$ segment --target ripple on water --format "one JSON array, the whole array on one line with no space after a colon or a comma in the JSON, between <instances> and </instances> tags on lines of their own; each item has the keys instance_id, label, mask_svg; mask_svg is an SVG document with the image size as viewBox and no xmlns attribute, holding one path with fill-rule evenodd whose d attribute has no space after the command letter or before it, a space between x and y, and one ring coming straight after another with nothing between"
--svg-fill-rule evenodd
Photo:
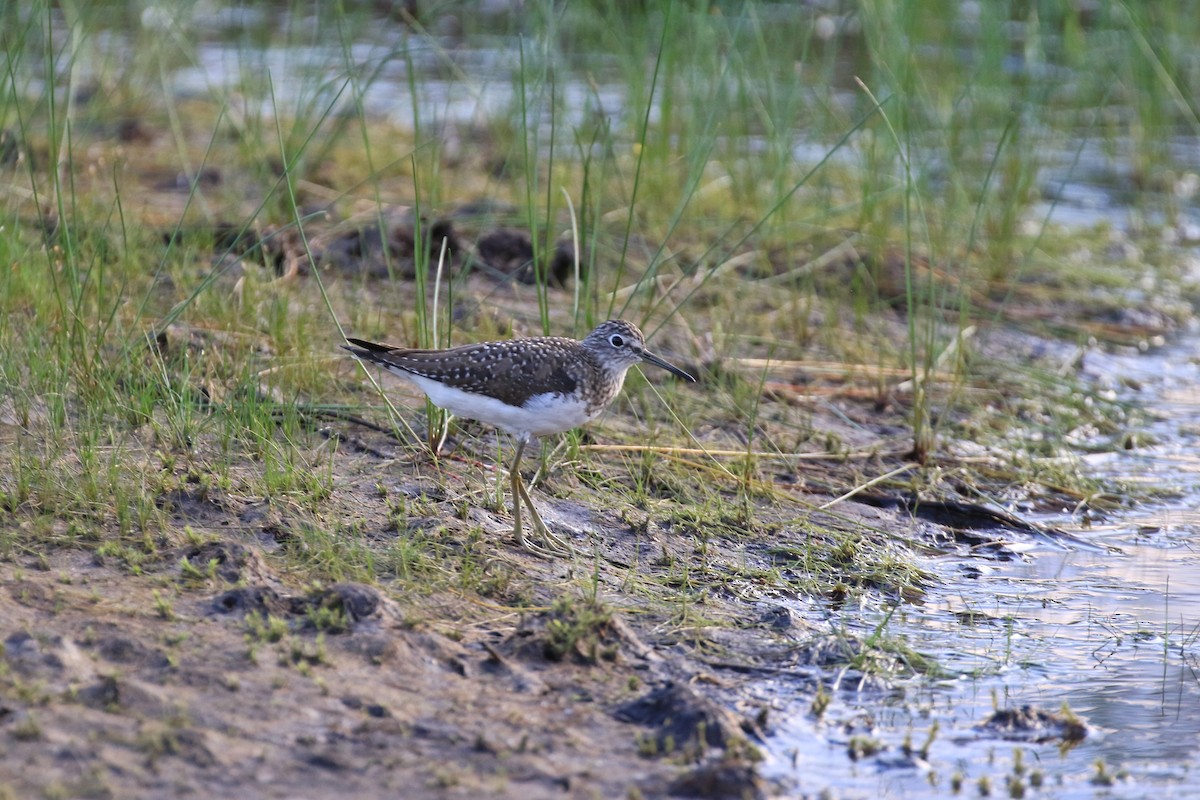
<instances>
[{"instance_id":1,"label":"ripple on water","mask_svg":"<svg viewBox=\"0 0 1200 800\"><path fill-rule=\"evenodd\" d=\"M1008 781L1017 779L1029 790L1031 772L1040 771L1044 785L1034 797L1195 797L1194 776L1200 765L1200 553L1195 534L1200 525L1200 433L1200 369L1191 353L1200 352L1195 341L1141 356L1088 355L1089 370L1130 378L1148 412L1144 432L1154 446L1103 455L1088 464L1107 477L1148 482L1174 490L1176 496L1086 529L1068 515L1040 519L1083 538L1120 548L1120 553L1054 549L1044 544L1025 552L1025 558L983 565L954 557L933 560L926 566L943 579L920 607L905 607L888 622L888 632L936 659L958 677L913 679L888 697L838 693L819 722L810 713L811 698L796 694L792 713L774 730L765 773L811 793L829 788L840 797L945 797L953 774L963 777L963 796L978 796L979 779L990 780L992 796L1009 796ZM1090 733L1083 742L1068 750L1057 743L1013 742L981 734L976 727L998 707L1017 708L1026 704L1057 713L1065 706L1088 722ZM854 760L849 756L855 735L868 735L885 747L882 756ZM919 751L935 722L939 728L925 757L902 757L906 739ZM845 626L871 630L880 620L846 619Z\"/></svg>"}]
</instances>

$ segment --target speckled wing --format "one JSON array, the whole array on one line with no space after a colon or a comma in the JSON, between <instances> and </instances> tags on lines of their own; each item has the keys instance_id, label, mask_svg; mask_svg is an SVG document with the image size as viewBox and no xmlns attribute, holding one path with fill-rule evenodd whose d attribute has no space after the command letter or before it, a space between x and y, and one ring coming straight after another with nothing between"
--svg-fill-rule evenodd
<instances>
[{"instance_id":1,"label":"speckled wing","mask_svg":"<svg viewBox=\"0 0 1200 800\"><path fill-rule=\"evenodd\" d=\"M397 348L352 338L347 340L356 347L346 347L356 357L396 371L418 375L462 391L492 397L518 408L531 396L550 393L570 394L576 390L587 362L579 361L581 348L575 340L558 337L541 337L460 346L444 350L425 350Z\"/></svg>"}]
</instances>

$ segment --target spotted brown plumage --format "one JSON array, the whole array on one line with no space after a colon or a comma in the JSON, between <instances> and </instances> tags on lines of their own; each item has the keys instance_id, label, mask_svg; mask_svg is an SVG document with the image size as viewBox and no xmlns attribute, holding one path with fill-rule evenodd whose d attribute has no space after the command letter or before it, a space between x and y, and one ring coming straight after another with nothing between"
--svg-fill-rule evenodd
<instances>
[{"instance_id":1,"label":"spotted brown plumage","mask_svg":"<svg viewBox=\"0 0 1200 800\"><path fill-rule=\"evenodd\" d=\"M584 373L598 371L594 362L571 358L569 353L580 344L572 339L557 337L534 338L466 345L443 350L423 350L394 348L350 338L349 342L360 347L362 352L349 348L357 357L429 379L471 394L487 395L513 406L520 406L532 395L542 393L571 394L585 378Z\"/></svg>"},{"instance_id":2,"label":"spotted brown plumage","mask_svg":"<svg viewBox=\"0 0 1200 800\"><path fill-rule=\"evenodd\" d=\"M466 345L442 350L404 349L351 338L346 349L363 362L376 364L416 384L433 403L457 415L489 423L517 437L518 447L511 471L513 485L515 534L519 544L535 552L548 553L566 545L547 531L520 480L517 468L525 445L534 438L575 428L597 417L617 397L629 368L642 361L655 364L692 383L696 379L646 349L644 336L634 324L624 320L610 320L600 324L582 340L559 337L535 337ZM520 519L520 500L527 502L536 527L549 549L531 547L524 541Z\"/></svg>"}]
</instances>

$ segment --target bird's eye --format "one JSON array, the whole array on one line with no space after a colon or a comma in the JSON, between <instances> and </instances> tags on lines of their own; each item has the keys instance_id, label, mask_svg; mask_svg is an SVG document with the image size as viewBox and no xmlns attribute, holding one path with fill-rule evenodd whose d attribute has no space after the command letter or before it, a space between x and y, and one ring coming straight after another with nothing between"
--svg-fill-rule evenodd
<instances>
[{"instance_id":1,"label":"bird's eye","mask_svg":"<svg viewBox=\"0 0 1200 800\"><path fill-rule=\"evenodd\" d=\"M615 334L610 337L609 341L612 346L616 348L620 348L625 345L625 341L623 337L619 334Z\"/></svg>"}]
</instances>

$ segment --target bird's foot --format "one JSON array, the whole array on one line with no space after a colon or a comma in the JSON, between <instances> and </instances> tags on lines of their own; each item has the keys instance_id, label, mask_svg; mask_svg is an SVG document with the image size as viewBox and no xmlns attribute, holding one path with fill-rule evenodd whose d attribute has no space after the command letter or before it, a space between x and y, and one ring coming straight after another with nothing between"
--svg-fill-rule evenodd
<instances>
[{"instance_id":1,"label":"bird's foot","mask_svg":"<svg viewBox=\"0 0 1200 800\"><path fill-rule=\"evenodd\" d=\"M514 536L518 545L526 552L539 557L548 559L569 557L572 553L568 545L556 546L555 542L562 541L552 536L541 536L543 544L536 543L525 537L522 530L514 527Z\"/></svg>"}]
</instances>

